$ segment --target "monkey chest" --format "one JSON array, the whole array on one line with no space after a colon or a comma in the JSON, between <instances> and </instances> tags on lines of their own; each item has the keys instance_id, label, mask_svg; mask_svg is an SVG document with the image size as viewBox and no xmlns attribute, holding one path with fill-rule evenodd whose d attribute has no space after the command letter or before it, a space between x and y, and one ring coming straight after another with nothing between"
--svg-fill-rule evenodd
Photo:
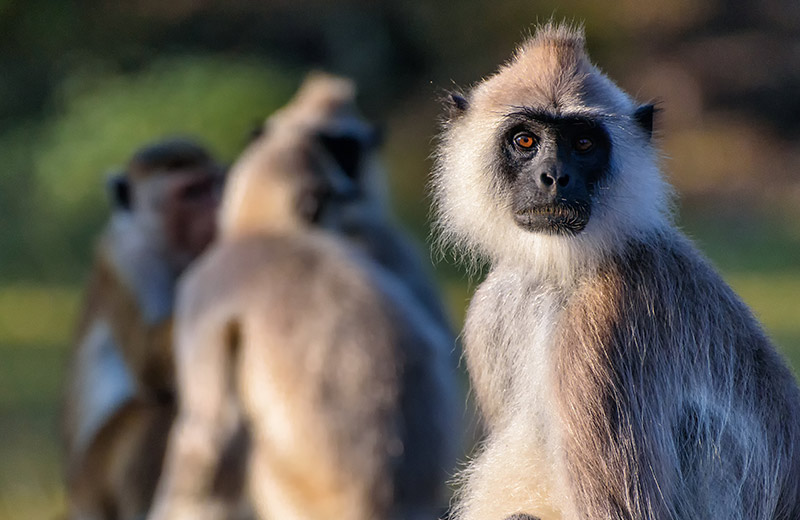
<instances>
[{"instance_id":1,"label":"monkey chest","mask_svg":"<svg viewBox=\"0 0 800 520\"><path fill-rule=\"evenodd\" d=\"M471 303L465 328L465 349L473 389L489 430L489 440L486 452L479 462L484 467L482 475L493 475L491 479L478 478L473 484L476 496L485 496L487 500L478 500L480 512L475 518L505 518L523 510L543 519L559 519L565 508L564 499L568 494L565 478L561 433L562 429L556 406L555 385L553 380L555 326L564 307L559 292L542 286L531 284L520 278L490 276L478 290ZM502 496L504 501L496 501L495 496Z\"/></svg>"},{"instance_id":2,"label":"monkey chest","mask_svg":"<svg viewBox=\"0 0 800 520\"><path fill-rule=\"evenodd\" d=\"M554 330L563 306L559 292L516 275L494 276L490 275L479 288L470 305L465 326L465 348L469 372L480 407L490 425L523 403L537 416L546 416L551 400Z\"/></svg>"}]
</instances>

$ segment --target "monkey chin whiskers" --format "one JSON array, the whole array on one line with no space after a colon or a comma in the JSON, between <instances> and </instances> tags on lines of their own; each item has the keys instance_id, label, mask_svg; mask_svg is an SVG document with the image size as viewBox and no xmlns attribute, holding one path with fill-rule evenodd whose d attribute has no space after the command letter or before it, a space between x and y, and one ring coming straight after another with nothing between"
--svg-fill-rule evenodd
<instances>
[{"instance_id":1,"label":"monkey chin whiskers","mask_svg":"<svg viewBox=\"0 0 800 520\"><path fill-rule=\"evenodd\" d=\"M516 224L520 227L528 231L550 235L575 236L584 230L589 221L591 210L590 206L577 204L545 204L528 207L514 211L513 217Z\"/></svg>"}]
</instances>

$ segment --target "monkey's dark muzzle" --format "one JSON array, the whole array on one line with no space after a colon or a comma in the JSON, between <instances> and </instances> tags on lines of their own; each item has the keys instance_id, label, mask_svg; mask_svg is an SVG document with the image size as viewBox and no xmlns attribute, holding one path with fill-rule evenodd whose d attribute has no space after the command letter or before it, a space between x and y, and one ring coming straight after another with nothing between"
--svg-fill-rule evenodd
<instances>
[{"instance_id":1,"label":"monkey's dark muzzle","mask_svg":"<svg viewBox=\"0 0 800 520\"><path fill-rule=\"evenodd\" d=\"M531 206L514 212L514 218L517 225L529 231L557 235L575 235L581 232L588 223L591 212L590 206L579 203L556 203Z\"/></svg>"}]
</instances>

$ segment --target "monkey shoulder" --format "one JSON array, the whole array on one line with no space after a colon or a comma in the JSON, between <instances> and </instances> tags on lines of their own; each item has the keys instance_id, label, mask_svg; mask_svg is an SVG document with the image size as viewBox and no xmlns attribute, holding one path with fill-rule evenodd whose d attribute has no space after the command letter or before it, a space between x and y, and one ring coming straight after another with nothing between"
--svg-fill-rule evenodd
<instances>
[{"instance_id":1,"label":"monkey shoulder","mask_svg":"<svg viewBox=\"0 0 800 520\"><path fill-rule=\"evenodd\" d=\"M702 369L701 362L710 362L729 367L764 365L757 357L774 357L774 348L749 309L694 246L678 232L658 234L647 240L632 241L616 254L611 256L593 273L581 281L565 305L565 327L560 330L560 336L572 344L603 344L607 351L631 359L669 366ZM675 363L669 359L687 362Z\"/></svg>"},{"instance_id":2,"label":"monkey shoulder","mask_svg":"<svg viewBox=\"0 0 800 520\"><path fill-rule=\"evenodd\" d=\"M600 268L596 277L585 286L588 290L578 295L576 302L596 289L594 299L596 308L603 310L603 303L617 307L607 309L621 320L631 320L638 325L657 325L660 332L671 336L676 346L691 347L689 330L698 340L706 336L695 334L701 330L714 332L714 327L727 322L728 332L723 335L732 349L744 342L752 346L758 346L769 342L749 309L721 277L710 263L687 238L677 232L657 234L649 240L632 241L618 254Z\"/></svg>"},{"instance_id":3,"label":"monkey shoulder","mask_svg":"<svg viewBox=\"0 0 800 520\"><path fill-rule=\"evenodd\" d=\"M340 304L331 310L343 312L345 303L357 301L361 304L383 300L374 289L369 270L364 267L366 260L338 240L316 232L287 236L251 236L219 242L189 268L179 283L179 307L184 315L206 312L197 305L214 307L216 313L225 312L233 315L243 312L242 305L273 306L295 302L310 313L316 305L328 305L326 298L335 296Z\"/></svg>"}]
</instances>

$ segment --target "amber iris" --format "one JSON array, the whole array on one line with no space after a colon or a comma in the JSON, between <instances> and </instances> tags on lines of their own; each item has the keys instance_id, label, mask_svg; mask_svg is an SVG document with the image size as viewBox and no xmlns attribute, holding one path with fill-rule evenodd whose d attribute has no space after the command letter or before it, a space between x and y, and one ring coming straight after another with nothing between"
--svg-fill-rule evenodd
<instances>
[{"instance_id":1,"label":"amber iris","mask_svg":"<svg viewBox=\"0 0 800 520\"><path fill-rule=\"evenodd\" d=\"M529 149L533 147L535 143L534 139L531 135L527 134L520 134L514 137L514 141L517 146L523 149Z\"/></svg>"},{"instance_id":2,"label":"amber iris","mask_svg":"<svg viewBox=\"0 0 800 520\"><path fill-rule=\"evenodd\" d=\"M594 146L592 140L587 137L582 137L575 140L574 147L578 152L585 152L589 150Z\"/></svg>"}]
</instances>

